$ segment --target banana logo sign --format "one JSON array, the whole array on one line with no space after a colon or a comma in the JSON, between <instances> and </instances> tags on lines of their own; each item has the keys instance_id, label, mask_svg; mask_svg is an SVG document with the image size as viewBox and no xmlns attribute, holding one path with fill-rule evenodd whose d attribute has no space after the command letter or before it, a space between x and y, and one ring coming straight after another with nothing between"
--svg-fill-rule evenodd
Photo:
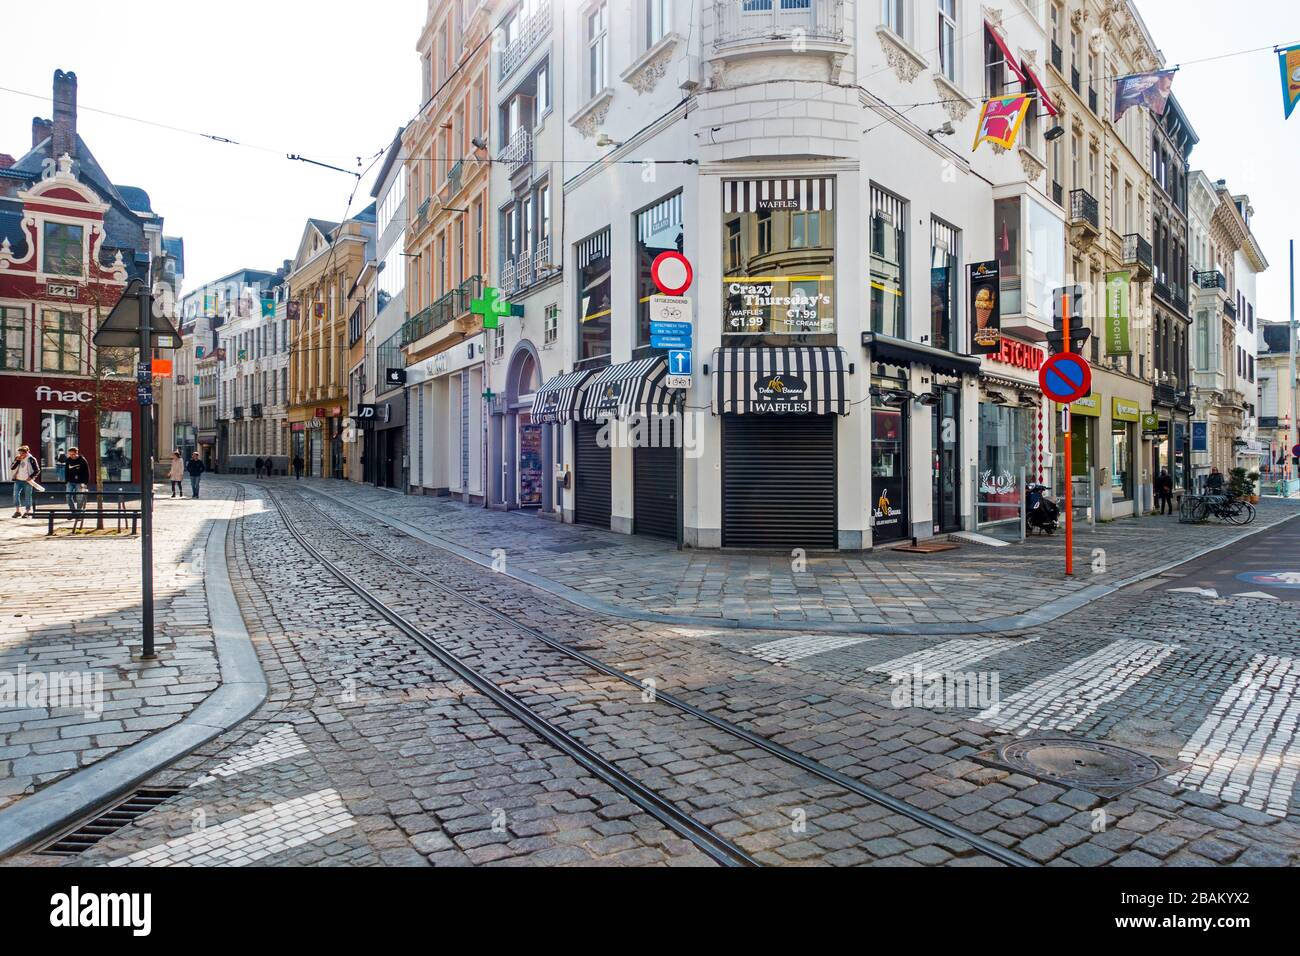
<instances>
[{"instance_id":1,"label":"banana logo sign","mask_svg":"<svg viewBox=\"0 0 1300 956\"><path fill-rule=\"evenodd\" d=\"M807 413L812 411L811 403L808 399L808 384L800 378L786 373L777 373L766 379L758 379L753 386L756 402L752 410L783 413Z\"/></svg>"},{"instance_id":2,"label":"banana logo sign","mask_svg":"<svg viewBox=\"0 0 1300 956\"><path fill-rule=\"evenodd\" d=\"M777 393L783 393L785 388L785 382L778 376L769 380L767 384L768 389Z\"/></svg>"},{"instance_id":3,"label":"banana logo sign","mask_svg":"<svg viewBox=\"0 0 1300 956\"><path fill-rule=\"evenodd\" d=\"M881 493L877 505L877 509L882 516L891 516L891 506L887 490Z\"/></svg>"}]
</instances>

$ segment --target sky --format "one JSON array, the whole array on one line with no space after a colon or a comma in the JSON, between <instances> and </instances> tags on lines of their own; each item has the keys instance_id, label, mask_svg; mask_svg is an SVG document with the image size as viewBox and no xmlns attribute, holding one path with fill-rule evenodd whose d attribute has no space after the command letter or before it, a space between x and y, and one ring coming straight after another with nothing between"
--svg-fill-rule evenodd
<instances>
[{"instance_id":1,"label":"sky","mask_svg":"<svg viewBox=\"0 0 1300 956\"><path fill-rule=\"evenodd\" d=\"M187 289L244 267L272 269L294 254L307 218L341 219L356 181L353 176L285 159L289 152L352 169L381 150L419 107L419 63L415 48L427 8L425 0L380 0L367 4L334 0L228 0L220 5L131 0L109 6L100 0L63 0L56 43L13 36L0 63L0 87L36 94L36 98L0 90L0 151L19 156L29 149L31 117L49 117L52 73L58 67L79 75L79 132L116 183L146 188L169 233L185 237ZM1300 164L1300 109L1284 123L1277 56L1268 50L1202 63L1190 61L1253 48L1300 41L1300 15L1293 0L1137 0L1138 7L1169 65L1184 63L1173 88L1201 139L1191 164L1251 197L1256 212L1253 227L1271 268L1260 278L1257 314L1266 319L1284 320L1288 307L1287 243L1300 229L1297 168ZM94 112L88 107L236 140L239 147ZM353 212L369 204L370 175L356 196Z\"/></svg>"}]
</instances>

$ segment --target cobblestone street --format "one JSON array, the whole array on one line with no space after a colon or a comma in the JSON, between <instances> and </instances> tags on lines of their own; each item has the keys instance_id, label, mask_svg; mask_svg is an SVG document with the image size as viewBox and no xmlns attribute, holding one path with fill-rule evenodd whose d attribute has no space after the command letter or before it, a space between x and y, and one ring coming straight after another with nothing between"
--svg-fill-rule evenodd
<instances>
[{"instance_id":1,"label":"cobblestone street","mask_svg":"<svg viewBox=\"0 0 1300 956\"><path fill-rule=\"evenodd\" d=\"M1300 702L1296 640L1300 611L1285 586L1199 587L1217 567L1300 566L1294 521L1125 588L1046 624L991 635L799 633L679 624L593 612L459 557L372 517L385 500L397 503L405 526L431 521L449 505L329 486L330 493L365 499L367 513L288 482L213 482L228 509L238 486L247 490L227 553L235 595L270 686L269 698L254 716L149 778L146 788L179 788L177 795L75 858L28 853L6 862L30 865L269 864L714 865L720 858L511 715L344 585L290 535L286 517L324 557L375 594L395 613L601 759L670 801L744 858L761 865L1132 866L1293 865L1300 859ZM987 751L1041 735L1119 745L1161 762L1155 779L1115 793L1058 785L1014 768L990 766ZM959 558L994 601L1010 551L964 549ZM484 521L514 527L523 517L488 513Z\"/></svg>"}]
</instances>

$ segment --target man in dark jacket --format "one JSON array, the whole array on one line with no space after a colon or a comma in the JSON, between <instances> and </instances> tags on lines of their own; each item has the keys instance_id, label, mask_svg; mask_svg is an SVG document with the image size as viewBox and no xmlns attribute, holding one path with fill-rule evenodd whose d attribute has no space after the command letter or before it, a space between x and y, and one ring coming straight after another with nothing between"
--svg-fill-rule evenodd
<instances>
[{"instance_id":1,"label":"man in dark jacket","mask_svg":"<svg viewBox=\"0 0 1300 956\"><path fill-rule=\"evenodd\" d=\"M303 473L305 464L303 458L299 455L295 455L292 462L292 465L296 480L301 480Z\"/></svg>"},{"instance_id":2,"label":"man in dark jacket","mask_svg":"<svg viewBox=\"0 0 1300 956\"><path fill-rule=\"evenodd\" d=\"M200 497L200 488L201 476L206 470L198 452L193 452L191 460L187 463L186 471L190 478L192 493L192 497L196 499Z\"/></svg>"},{"instance_id":3,"label":"man in dark jacket","mask_svg":"<svg viewBox=\"0 0 1300 956\"><path fill-rule=\"evenodd\" d=\"M65 492L67 504L70 511L80 514L85 505L86 495L91 478L87 460L79 454L79 448L73 447L68 449L65 467Z\"/></svg>"},{"instance_id":4,"label":"man in dark jacket","mask_svg":"<svg viewBox=\"0 0 1300 956\"><path fill-rule=\"evenodd\" d=\"M1222 474L1217 467L1212 467L1211 472L1206 481L1206 490L1208 494L1221 495L1224 489L1224 479Z\"/></svg>"},{"instance_id":5,"label":"man in dark jacket","mask_svg":"<svg viewBox=\"0 0 1300 956\"><path fill-rule=\"evenodd\" d=\"M1155 482L1155 492L1158 508L1161 515L1173 513L1173 480L1167 470L1162 468Z\"/></svg>"}]
</instances>

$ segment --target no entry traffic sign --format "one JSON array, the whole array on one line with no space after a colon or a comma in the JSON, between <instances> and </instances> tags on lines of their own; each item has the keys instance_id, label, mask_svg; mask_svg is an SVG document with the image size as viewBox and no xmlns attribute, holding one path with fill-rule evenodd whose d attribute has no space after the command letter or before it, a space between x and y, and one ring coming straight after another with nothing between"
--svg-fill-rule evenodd
<instances>
[{"instance_id":1,"label":"no entry traffic sign","mask_svg":"<svg viewBox=\"0 0 1300 956\"><path fill-rule=\"evenodd\" d=\"M669 296L680 296L688 290L693 280L693 270L689 261L684 255L675 251L660 253L652 263L651 272L652 281L663 294Z\"/></svg>"},{"instance_id":2,"label":"no entry traffic sign","mask_svg":"<svg viewBox=\"0 0 1300 956\"><path fill-rule=\"evenodd\" d=\"M1039 374L1039 382L1045 397L1062 404L1069 404L1089 394L1091 390L1091 370L1085 359L1075 353L1060 353L1047 360L1041 368Z\"/></svg>"}]
</instances>

